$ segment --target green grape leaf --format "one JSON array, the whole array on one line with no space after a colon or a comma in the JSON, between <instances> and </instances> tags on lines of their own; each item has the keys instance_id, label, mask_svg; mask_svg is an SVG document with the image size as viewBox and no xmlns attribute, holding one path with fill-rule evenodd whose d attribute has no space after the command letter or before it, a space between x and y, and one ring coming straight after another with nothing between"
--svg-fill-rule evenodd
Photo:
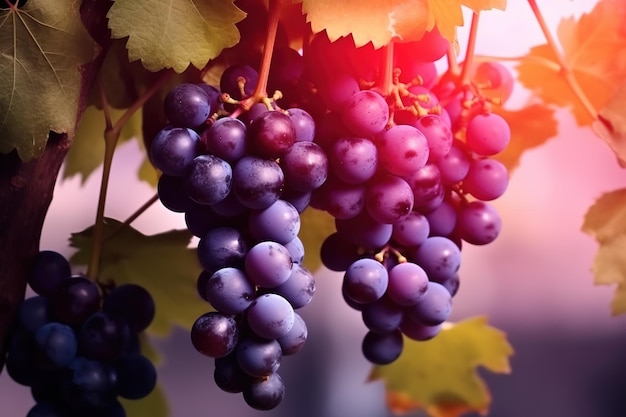
<instances>
[{"instance_id":1,"label":"green grape leaf","mask_svg":"<svg viewBox=\"0 0 626 417\"><path fill-rule=\"evenodd\" d=\"M111 219L105 219L105 236L112 236L103 242L101 255L99 276L102 281L113 280L116 284L133 283L140 285L147 289L154 298L156 306L156 317L148 329L149 334L166 337L175 324L189 329L197 317L209 310L210 306L198 296L196 289L196 282L201 270L194 248L187 248L192 236L187 230L174 230L153 235L145 235L129 226L121 227L121 222ZM81 232L71 234L70 245L79 249L70 259L72 264L85 265L89 262L92 250L92 227Z\"/></svg>"},{"instance_id":2,"label":"green grape leaf","mask_svg":"<svg viewBox=\"0 0 626 417\"><path fill-rule=\"evenodd\" d=\"M301 228L299 233L299 237L303 243L305 248L305 255L303 265L309 270L313 272L317 270L322 264L320 257L320 248L323 241L331 234L335 232L335 227L334 218L324 211L308 208L301 215Z\"/></svg>"},{"instance_id":3,"label":"green grape leaf","mask_svg":"<svg viewBox=\"0 0 626 417\"><path fill-rule=\"evenodd\" d=\"M594 108L603 108L611 98L618 86L622 84L626 78L626 37L624 26L626 19L626 3L622 0L602 0L588 13L584 14L577 20L572 17L561 20L557 32L562 47L565 63L568 68L570 76L575 79ZM527 56L522 59L517 67L520 82L545 102L554 105L571 109L578 125L590 125L595 117L590 115L567 81L567 75L561 68L550 46L543 44L532 48Z\"/></svg>"},{"instance_id":4,"label":"green grape leaf","mask_svg":"<svg viewBox=\"0 0 626 417\"><path fill-rule=\"evenodd\" d=\"M63 173L64 179L79 175L82 185L94 171L103 163L105 144L104 138L105 124L104 112L94 106L89 106L86 109L76 130L73 142L68 152L65 162L65 167ZM120 144L134 137L141 137L141 112L139 109L125 125L122 129L119 141ZM118 119L124 112L124 110L111 109L111 116L114 121Z\"/></svg>"},{"instance_id":5,"label":"green grape leaf","mask_svg":"<svg viewBox=\"0 0 626 417\"><path fill-rule=\"evenodd\" d=\"M606 141L615 154L621 167L626 167L626 83L621 85L607 104L600 112L597 119L592 126L597 135Z\"/></svg>"},{"instance_id":6,"label":"green grape leaf","mask_svg":"<svg viewBox=\"0 0 626 417\"><path fill-rule=\"evenodd\" d=\"M467 412L487 413L490 402L490 395L484 382L475 371L479 365L494 373L510 373L509 357L514 353L503 332L488 325L486 317L474 317L446 327L434 338L425 342L417 342L406 338L402 354L396 361L389 365L373 367L369 380L383 379L386 389L388 406L395 412L399 413L422 409L433 417L458 417Z\"/></svg>"},{"instance_id":7,"label":"green grape leaf","mask_svg":"<svg viewBox=\"0 0 626 417\"><path fill-rule=\"evenodd\" d=\"M245 13L233 4L233 0L186 0L182 1L168 0L116 0L107 14L113 39L128 37L127 45L129 61L141 60L144 67L150 71L157 71L169 67L180 74L191 64L199 69L203 68L209 60L216 57L223 49L236 45L241 38L235 24L245 18Z\"/></svg>"},{"instance_id":8,"label":"green grape leaf","mask_svg":"<svg viewBox=\"0 0 626 417\"><path fill-rule=\"evenodd\" d=\"M507 166L510 173L519 165L522 154L527 150L540 146L550 139L556 137L558 130L558 124L554 116L555 111L544 104L539 104L535 103L518 110L508 110L494 105L493 112L499 114L506 120L510 127L511 133L511 139L505 150L494 157Z\"/></svg>"},{"instance_id":9,"label":"green grape leaf","mask_svg":"<svg viewBox=\"0 0 626 417\"><path fill-rule=\"evenodd\" d=\"M147 396L138 400L131 400L120 398L120 401L126 412L126 417L144 417L148 416L153 417L170 417L170 409L165 392L161 385L157 384L154 390Z\"/></svg>"},{"instance_id":10,"label":"green grape leaf","mask_svg":"<svg viewBox=\"0 0 626 417\"><path fill-rule=\"evenodd\" d=\"M93 60L98 51L98 47L82 25L78 9L80 2L73 0L31 0L23 7L0 11L0 152L7 153L15 149L23 161L42 155L50 131L61 133L69 133L75 130L81 83L80 66Z\"/></svg>"},{"instance_id":11,"label":"green grape leaf","mask_svg":"<svg viewBox=\"0 0 626 417\"><path fill-rule=\"evenodd\" d=\"M616 285L616 291L611 307L613 315L618 315L626 313L626 256L624 256L624 250L626 243L626 189L620 189L602 195L589 209L585 215L583 224L582 231L595 238L599 244L599 248L594 260L592 271L595 277L594 281L596 285Z\"/></svg>"}]
</instances>

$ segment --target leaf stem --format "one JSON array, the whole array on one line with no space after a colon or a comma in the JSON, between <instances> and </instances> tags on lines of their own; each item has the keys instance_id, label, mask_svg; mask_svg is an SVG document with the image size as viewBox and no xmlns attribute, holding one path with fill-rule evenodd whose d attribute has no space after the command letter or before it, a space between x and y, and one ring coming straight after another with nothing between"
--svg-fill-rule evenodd
<instances>
[{"instance_id":1,"label":"leaf stem","mask_svg":"<svg viewBox=\"0 0 626 417\"><path fill-rule=\"evenodd\" d=\"M391 94L394 76L393 60L394 46L394 41L390 41L384 48L384 52L383 59L384 60L383 69L381 76L381 91L385 97Z\"/></svg>"},{"instance_id":2,"label":"leaf stem","mask_svg":"<svg viewBox=\"0 0 626 417\"><path fill-rule=\"evenodd\" d=\"M592 119L596 119L598 115L598 111L591 102L583 90L580 86L566 60L564 55L560 49L559 45L552 35L546 22L535 0L528 0L529 5L546 39L548 45L551 49L559 66L559 72L563 77L573 92Z\"/></svg>"},{"instance_id":3,"label":"leaf stem","mask_svg":"<svg viewBox=\"0 0 626 417\"><path fill-rule=\"evenodd\" d=\"M465 58L463 64L460 77L460 85L468 85L470 81L469 80L472 68L475 51L475 48L477 36L479 19L480 14L475 12L472 15L470 30Z\"/></svg>"},{"instance_id":4,"label":"leaf stem","mask_svg":"<svg viewBox=\"0 0 626 417\"><path fill-rule=\"evenodd\" d=\"M106 128L104 133L105 147L103 163L103 170L101 182L96 217L93 235L93 247L90 261L87 271L87 276L94 281L98 281L100 259L102 248L104 229L104 215L112 162L115 151L122 129L136 111L142 107L145 102L169 80L173 73L170 71L166 71L161 75L157 81L136 100L131 107L127 109L117 122L113 126L110 115L110 107L102 83L98 81L97 86L106 120Z\"/></svg>"},{"instance_id":5,"label":"leaf stem","mask_svg":"<svg viewBox=\"0 0 626 417\"><path fill-rule=\"evenodd\" d=\"M460 70L457 59L456 55L456 51L453 45L450 45L446 54L447 61L448 65L448 72L454 76L458 76L460 74Z\"/></svg>"},{"instance_id":6,"label":"leaf stem","mask_svg":"<svg viewBox=\"0 0 626 417\"><path fill-rule=\"evenodd\" d=\"M276 36L281 11L282 1L284 0L269 0L268 23L266 38L263 49L258 81L252 97L257 101L267 95L267 85Z\"/></svg>"},{"instance_id":7,"label":"leaf stem","mask_svg":"<svg viewBox=\"0 0 626 417\"><path fill-rule=\"evenodd\" d=\"M107 236L103 237L103 242L115 236L125 228L131 225L133 221L137 219L141 215L147 211L153 204L159 200L158 193L156 193L148 200L127 218L124 222L119 225L113 230Z\"/></svg>"}]
</instances>

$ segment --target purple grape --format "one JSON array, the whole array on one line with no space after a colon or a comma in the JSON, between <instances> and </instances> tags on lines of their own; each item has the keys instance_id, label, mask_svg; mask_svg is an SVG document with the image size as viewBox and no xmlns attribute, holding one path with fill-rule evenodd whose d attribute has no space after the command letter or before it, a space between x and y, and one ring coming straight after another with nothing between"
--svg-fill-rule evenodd
<instances>
[{"instance_id":1,"label":"purple grape","mask_svg":"<svg viewBox=\"0 0 626 417\"><path fill-rule=\"evenodd\" d=\"M486 158L472 161L470 165L468 173L463 182L463 191L468 193L480 200L487 201L494 200L503 195L508 185L509 178L508 171L505 165L498 161L490 158Z\"/></svg>"},{"instance_id":2,"label":"purple grape","mask_svg":"<svg viewBox=\"0 0 626 417\"><path fill-rule=\"evenodd\" d=\"M159 169L166 175L179 176L184 175L194 159L199 154L200 138L196 132L187 128L180 128L168 126L159 131L152 141L149 150L150 158L155 167Z\"/></svg>"},{"instance_id":3,"label":"purple grape","mask_svg":"<svg viewBox=\"0 0 626 417\"><path fill-rule=\"evenodd\" d=\"M245 154L247 149L246 128L245 124L238 119L229 117L223 117L214 122L211 127L205 130L202 135L208 152L228 162L233 163L242 158Z\"/></svg>"},{"instance_id":4,"label":"purple grape","mask_svg":"<svg viewBox=\"0 0 626 417\"><path fill-rule=\"evenodd\" d=\"M159 199L163 205L169 210L175 212L184 212L190 209L194 204L193 200L191 200L184 187L184 181L183 177L166 175L164 174L159 177L157 188Z\"/></svg>"},{"instance_id":5,"label":"purple grape","mask_svg":"<svg viewBox=\"0 0 626 417\"><path fill-rule=\"evenodd\" d=\"M217 157L210 155L199 155L191 163L185 175L184 180L185 189L192 200L200 204L212 205L218 203L226 198L230 192L233 175L232 169L229 163Z\"/></svg>"},{"instance_id":6,"label":"purple grape","mask_svg":"<svg viewBox=\"0 0 626 417\"><path fill-rule=\"evenodd\" d=\"M328 175L328 160L326 154L320 146L312 142L295 142L281 159L280 164L285 176L287 185L294 190L305 192L311 191L319 187L325 182Z\"/></svg>"},{"instance_id":7,"label":"purple grape","mask_svg":"<svg viewBox=\"0 0 626 417\"><path fill-rule=\"evenodd\" d=\"M209 102L209 98L203 89L197 85L189 83L184 83L176 86L166 96L164 102L164 113L171 124L178 127L196 128L202 125L208 118L211 112L211 108Z\"/></svg>"},{"instance_id":8,"label":"purple grape","mask_svg":"<svg viewBox=\"0 0 626 417\"><path fill-rule=\"evenodd\" d=\"M205 270L214 271L223 267L235 267L243 265L244 259L248 251L248 244L240 230L230 227L219 227L209 231L205 236L200 239L197 249L197 255L201 265Z\"/></svg>"},{"instance_id":9,"label":"purple grape","mask_svg":"<svg viewBox=\"0 0 626 417\"><path fill-rule=\"evenodd\" d=\"M35 341L42 361L44 366L49 369L57 369L66 366L76 357L78 346L75 334L71 327L65 324L56 322L50 322L41 326L35 333Z\"/></svg>"},{"instance_id":10,"label":"purple grape","mask_svg":"<svg viewBox=\"0 0 626 417\"><path fill-rule=\"evenodd\" d=\"M502 227L502 221L500 216L495 207L487 203L479 201L474 201L461 208L458 214L457 225L457 231L460 238L471 244L478 245L482 245L490 243L496 239L500 232Z\"/></svg>"},{"instance_id":11,"label":"purple grape","mask_svg":"<svg viewBox=\"0 0 626 417\"><path fill-rule=\"evenodd\" d=\"M431 326L422 324L417 321L413 320L409 315L405 315L400 326L400 329L404 335L413 340L420 341L424 341L429 340L433 338L440 333L442 328L442 324Z\"/></svg>"},{"instance_id":12,"label":"purple grape","mask_svg":"<svg viewBox=\"0 0 626 417\"><path fill-rule=\"evenodd\" d=\"M293 266L292 260L288 250L282 245L278 243L270 241L265 241L257 244L250 249L245 257L245 271L253 283L265 288L274 288L286 282L291 274Z\"/></svg>"},{"instance_id":13,"label":"purple grape","mask_svg":"<svg viewBox=\"0 0 626 417\"><path fill-rule=\"evenodd\" d=\"M355 135L362 137L367 137L381 132L385 127L389 120L389 108L383 96L376 92L369 90L362 90L351 96L346 103L342 110L342 119L347 128L351 130Z\"/></svg>"},{"instance_id":14,"label":"purple grape","mask_svg":"<svg viewBox=\"0 0 626 417\"><path fill-rule=\"evenodd\" d=\"M428 326L435 326L444 322L450 316L452 309L451 294L444 286L436 282L430 281L427 289L420 301L416 304L407 308L406 313L411 319Z\"/></svg>"},{"instance_id":15,"label":"purple grape","mask_svg":"<svg viewBox=\"0 0 626 417\"><path fill-rule=\"evenodd\" d=\"M268 111L255 118L250 125L248 136L250 140L250 144L256 155L272 159L280 157L293 145L296 139L296 131L292 121L287 115L279 111Z\"/></svg>"},{"instance_id":16,"label":"purple grape","mask_svg":"<svg viewBox=\"0 0 626 417\"><path fill-rule=\"evenodd\" d=\"M320 250L320 257L324 266L333 271L342 272L346 270L350 265L360 258L358 244L346 240L338 233L333 233L326 238L322 243Z\"/></svg>"},{"instance_id":17,"label":"purple grape","mask_svg":"<svg viewBox=\"0 0 626 417\"><path fill-rule=\"evenodd\" d=\"M335 142L328 155L330 166L335 176L345 183L352 184L363 184L375 175L378 164L378 152L374 143L367 139L358 137L343 137Z\"/></svg>"},{"instance_id":18,"label":"purple grape","mask_svg":"<svg viewBox=\"0 0 626 417\"><path fill-rule=\"evenodd\" d=\"M463 180L466 176L469 170L470 164L470 160L465 150L464 149L465 145L455 140L449 152L437 162L441 177L441 182L445 185L453 185Z\"/></svg>"},{"instance_id":19,"label":"purple grape","mask_svg":"<svg viewBox=\"0 0 626 417\"><path fill-rule=\"evenodd\" d=\"M213 273L206 283L205 289L206 297L210 304L218 311L226 315L235 315L244 311L251 305L254 299L256 291L254 286L240 269L231 267L220 268L214 273Z\"/></svg>"},{"instance_id":20,"label":"purple grape","mask_svg":"<svg viewBox=\"0 0 626 417\"><path fill-rule=\"evenodd\" d=\"M120 316L128 325L132 332L138 333L146 329L155 317L155 305L154 300L148 291L140 285L134 284L124 284L116 287L108 293L104 299L102 310L108 314Z\"/></svg>"},{"instance_id":21,"label":"purple grape","mask_svg":"<svg viewBox=\"0 0 626 417\"><path fill-rule=\"evenodd\" d=\"M429 150L429 161L434 162L438 161L446 155L448 154L452 146L453 138L451 130L441 116L432 114L429 114L424 116L419 117L414 125L425 136Z\"/></svg>"},{"instance_id":22,"label":"purple grape","mask_svg":"<svg viewBox=\"0 0 626 417\"><path fill-rule=\"evenodd\" d=\"M255 299L247 310L247 322L252 331L257 335L266 339L277 339L287 334L292 327L294 322L294 312L290 302L280 295L271 293L261 295Z\"/></svg>"},{"instance_id":23,"label":"purple grape","mask_svg":"<svg viewBox=\"0 0 626 417\"><path fill-rule=\"evenodd\" d=\"M265 209L271 205L279 199L284 189L284 175L279 165L274 161L250 156L246 156L237 162L233 170L233 182L232 187L233 191L241 203L245 206L252 209Z\"/></svg>"},{"instance_id":24,"label":"purple grape","mask_svg":"<svg viewBox=\"0 0 626 417\"><path fill-rule=\"evenodd\" d=\"M223 391L231 393L240 393L253 381L252 377L244 372L239 365L236 358L236 354L232 353L227 356L218 358L215 359L214 379L217 386Z\"/></svg>"},{"instance_id":25,"label":"purple grape","mask_svg":"<svg viewBox=\"0 0 626 417\"><path fill-rule=\"evenodd\" d=\"M303 244L299 237L295 237L294 239L284 245L288 250L294 264L301 264L304 259L305 253L305 249Z\"/></svg>"},{"instance_id":26,"label":"purple grape","mask_svg":"<svg viewBox=\"0 0 626 417\"><path fill-rule=\"evenodd\" d=\"M403 337L399 329L388 333L377 333L370 330L365 336L362 343L362 351L365 358L372 363L379 365L385 365L393 362L399 357L403 349Z\"/></svg>"},{"instance_id":27,"label":"purple grape","mask_svg":"<svg viewBox=\"0 0 626 417\"><path fill-rule=\"evenodd\" d=\"M50 297L56 290L63 281L71 276L71 271L70 264L63 255L57 252L48 250L38 252L28 278L28 283L35 293L45 297Z\"/></svg>"},{"instance_id":28,"label":"purple grape","mask_svg":"<svg viewBox=\"0 0 626 417\"><path fill-rule=\"evenodd\" d=\"M302 266L294 263L292 271L286 282L273 289L275 293L280 295L286 299L291 304L294 309L299 309L309 304L313 297L315 292L315 281L313 276L309 270Z\"/></svg>"},{"instance_id":29,"label":"purple grape","mask_svg":"<svg viewBox=\"0 0 626 417\"><path fill-rule=\"evenodd\" d=\"M100 308L101 297L98 286L93 282L83 276L74 276L63 281L60 286L51 298L51 305L54 316L61 322L73 326L79 326L93 314L97 312Z\"/></svg>"},{"instance_id":30,"label":"purple grape","mask_svg":"<svg viewBox=\"0 0 626 417\"><path fill-rule=\"evenodd\" d=\"M294 323L291 329L283 336L277 339L280 345L283 356L293 355L302 349L308 337L308 330L304 319L298 314L294 312Z\"/></svg>"},{"instance_id":31,"label":"purple grape","mask_svg":"<svg viewBox=\"0 0 626 417\"><path fill-rule=\"evenodd\" d=\"M157 379L157 372L152 362L146 357L138 353L133 353L125 356L115 364L115 369L117 376L116 386L118 391L118 395L124 398L134 400L143 398L152 392L156 385Z\"/></svg>"},{"instance_id":32,"label":"purple grape","mask_svg":"<svg viewBox=\"0 0 626 417\"><path fill-rule=\"evenodd\" d=\"M270 410L278 406L284 397L285 389L284 382L278 373L273 373L263 378L257 379L247 386L243 391L243 396L246 403L251 407L258 410Z\"/></svg>"},{"instance_id":33,"label":"purple grape","mask_svg":"<svg viewBox=\"0 0 626 417\"><path fill-rule=\"evenodd\" d=\"M97 414L98 410L103 410L112 407L116 401L117 392L116 387L116 374L113 368L108 364L98 361L88 359L78 355L61 373L60 390L61 396L71 409L80 410L83 414L90 415Z\"/></svg>"},{"instance_id":34,"label":"purple grape","mask_svg":"<svg viewBox=\"0 0 626 417\"><path fill-rule=\"evenodd\" d=\"M310 114L304 110L299 108L287 108L287 114L290 118L296 130L296 142L312 142L315 137L315 124L314 120Z\"/></svg>"},{"instance_id":35,"label":"purple grape","mask_svg":"<svg viewBox=\"0 0 626 417\"><path fill-rule=\"evenodd\" d=\"M457 212L456 207L451 202L444 200L438 207L426 214L426 217L430 226L430 232L431 236L448 236L452 234L456 226Z\"/></svg>"},{"instance_id":36,"label":"purple grape","mask_svg":"<svg viewBox=\"0 0 626 417\"><path fill-rule=\"evenodd\" d=\"M429 157L429 143L423 132L412 126L404 125L397 125L377 136L377 142L378 156L381 164L390 174L401 176L408 176L413 174L425 165Z\"/></svg>"},{"instance_id":37,"label":"purple grape","mask_svg":"<svg viewBox=\"0 0 626 417\"><path fill-rule=\"evenodd\" d=\"M400 245L405 246L417 246L427 239L430 233L430 225L428 219L423 215L417 212L411 212L409 215L401 219L393 224L393 230L391 238Z\"/></svg>"},{"instance_id":38,"label":"purple grape","mask_svg":"<svg viewBox=\"0 0 626 417\"><path fill-rule=\"evenodd\" d=\"M429 277L422 267L411 262L405 262L397 265L389 270L389 281L387 291L389 298L399 305L405 307L417 304L422 298L428 287Z\"/></svg>"},{"instance_id":39,"label":"purple grape","mask_svg":"<svg viewBox=\"0 0 626 417\"><path fill-rule=\"evenodd\" d=\"M424 269L431 280L437 281L449 279L457 273L461 263L461 252L458 246L448 238L439 236L430 237L412 252L410 258L418 264Z\"/></svg>"},{"instance_id":40,"label":"purple grape","mask_svg":"<svg viewBox=\"0 0 626 417\"><path fill-rule=\"evenodd\" d=\"M337 232L343 239L367 249L371 250L380 248L387 244L391 238L393 227L391 224L381 223L375 220L365 211L352 218L348 219L335 219L335 224Z\"/></svg>"},{"instance_id":41,"label":"purple grape","mask_svg":"<svg viewBox=\"0 0 626 417\"><path fill-rule=\"evenodd\" d=\"M282 353L279 342L274 339L270 340L254 337L241 340L237 346L236 353L237 361L243 371L251 376L259 378L266 377L277 371L280 366L282 358Z\"/></svg>"},{"instance_id":42,"label":"purple grape","mask_svg":"<svg viewBox=\"0 0 626 417\"><path fill-rule=\"evenodd\" d=\"M414 174L404 178L407 182L413 191L414 199L414 209L422 214L427 213L439 206L444 199L445 195L445 191L441 181L441 175L437 166L433 164L428 163Z\"/></svg>"},{"instance_id":43,"label":"purple grape","mask_svg":"<svg viewBox=\"0 0 626 417\"><path fill-rule=\"evenodd\" d=\"M220 78L220 90L225 93L229 94L233 98L237 100L250 96L253 92L258 82L258 73L255 69L248 65L232 65L223 72Z\"/></svg>"},{"instance_id":44,"label":"purple grape","mask_svg":"<svg viewBox=\"0 0 626 417\"><path fill-rule=\"evenodd\" d=\"M376 177L367 185L365 199L365 206L368 212L373 219L381 223L392 224L408 216L413 208L414 200L413 191L407 182L401 178L390 174L384 174Z\"/></svg>"},{"instance_id":45,"label":"purple grape","mask_svg":"<svg viewBox=\"0 0 626 417\"><path fill-rule=\"evenodd\" d=\"M493 113L487 114L479 114L470 119L467 125L466 134L466 141L468 148L480 155L487 156L495 155L505 149L509 142L511 134L509 126L505 119L500 115Z\"/></svg>"},{"instance_id":46,"label":"purple grape","mask_svg":"<svg viewBox=\"0 0 626 417\"><path fill-rule=\"evenodd\" d=\"M388 273L385 267L379 262L373 259L368 258L364 258L354 262L346 271L343 280L343 284L347 296L356 302L364 304L373 302L381 298L387 289L388 285Z\"/></svg>"},{"instance_id":47,"label":"purple grape","mask_svg":"<svg viewBox=\"0 0 626 417\"><path fill-rule=\"evenodd\" d=\"M278 200L270 206L262 210L252 211L249 216L249 228L253 237L258 240L269 240L277 242L281 244L285 244L296 238L300 229L300 215L293 205L283 200Z\"/></svg>"},{"instance_id":48,"label":"purple grape","mask_svg":"<svg viewBox=\"0 0 626 417\"><path fill-rule=\"evenodd\" d=\"M130 342L130 331L129 326L120 316L110 315L101 311L93 315L82 325L79 333L80 351L81 355L91 359L106 362L111 362L122 358L126 352Z\"/></svg>"},{"instance_id":49,"label":"purple grape","mask_svg":"<svg viewBox=\"0 0 626 417\"><path fill-rule=\"evenodd\" d=\"M386 333L394 331L399 327L403 317L403 311L401 307L387 297L382 297L382 298L372 303L364 305L361 311L363 322L369 330L378 333Z\"/></svg>"},{"instance_id":50,"label":"purple grape","mask_svg":"<svg viewBox=\"0 0 626 417\"><path fill-rule=\"evenodd\" d=\"M216 312L208 312L199 317L192 326L191 331L191 340L194 347L198 352L210 357L217 358L225 356L232 352L237 345L239 338L239 333L237 324L233 318Z\"/></svg>"},{"instance_id":51,"label":"purple grape","mask_svg":"<svg viewBox=\"0 0 626 417\"><path fill-rule=\"evenodd\" d=\"M53 319L49 299L43 296L34 296L26 299L18 306L17 319L20 329L21 329L32 335L43 325L54 320Z\"/></svg>"},{"instance_id":52,"label":"purple grape","mask_svg":"<svg viewBox=\"0 0 626 417\"><path fill-rule=\"evenodd\" d=\"M363 211L365 203L365 185L361 184L348 184L338 180L329 180L321 187L313 192L313 196L321 194L324 198L324 209L336 219L348 219L353 218Z\"/></svg>"}]
</instances>

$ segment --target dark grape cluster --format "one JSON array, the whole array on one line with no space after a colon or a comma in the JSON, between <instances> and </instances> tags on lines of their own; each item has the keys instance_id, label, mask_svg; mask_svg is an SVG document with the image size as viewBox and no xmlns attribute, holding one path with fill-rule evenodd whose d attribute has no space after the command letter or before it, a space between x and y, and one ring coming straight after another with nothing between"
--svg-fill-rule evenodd
<instances>
[{"instance_id":1,"label":"dark grape cluster","mask_svg":"<svg viewBox=\"0 0 626 417\"><path fill-rule=\"evenodd\" d=\"M302 264L305 249L299 238L300 214L308 205L312 192L326 182L328 161L321 147L313 142L315 127L312 117L300 108L280 109L270 101L255 104L238 118L228 114L228 110L236 110L239 101L251 95L258 78L257 72L248 65L234 65L225 70L221 78L219 89L201 84L184 84L174 87L165 100L165 113L170 123L157 134L149 148L153 164L163 172L158 187L159 198L170 211L184 212L188 229L199 238L197 254L203 270L198 279L198 293L216 309L198 317L191 330L191 341L199 352L215 359L214 380L226 392L241 393L251 407L264 410L275 408L284 397L284 384L278 372L282 357L299 352L307 338L307 326L296 310L310 303L315 291L315 282L312 275ZM211 97L220 97L220 102L211 102Z\"/></svg>"},{"instance_id":2,"label":"dark grape cluster","mask_svg":"<svg viewBox=\"0 0 626 417\"><path fill-rule=\"evenodd\" d=\"M155 312L154 300L143 287L133 284L120 285L103 293L97 284L81 275L72 275L69 263L61 254L53 251L40 251L36 258L28 283L37 295L24 300L19 307L13 335L6 359L6 368L9 375L16 382L30 387L36 403L26 417L122 417L127 414L117 398L139 399L148 395L155 386L157 377L155 368L151 361L140 353L139 334L152 322Z\"/></svg>"}]
</instances>

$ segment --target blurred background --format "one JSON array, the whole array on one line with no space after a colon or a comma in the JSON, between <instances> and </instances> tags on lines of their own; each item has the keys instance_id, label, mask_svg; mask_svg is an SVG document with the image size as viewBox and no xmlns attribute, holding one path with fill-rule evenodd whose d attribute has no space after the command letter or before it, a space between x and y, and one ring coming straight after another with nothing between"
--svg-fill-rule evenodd
<instances>
[{"instance_id":1,"label":"blurred background","mask_svg":"<svg viewBox=\"0 0 626 417\"><path fill-rule=\"evenodd\" d=\"M614 288L594 286L590 270L598 244L580 231L585 211L601 194L626 185L626 171L619 168L609 148L589 130L577 127L568 112L558 112L559 135L545 145L525 154L504 196L495 202L504 220L503 232L493 244L483 247L464 245L460 290L454 300L453 321L477 315L487 315L491 324L505 331L515 350L511 375L484 375L493 395L490 417L625 417L626 409L626 317L611 317L610 308ZM171 405L171 417L248 416L383 417L389 415L384 403L383 383L366 383L371 365L361 356L360 347L365 328L357 312L344 305L340 292L341 275L322 269L316 272L317 293L312 303L300 311L309 325L309 340L301 352L284 360L280 370L288 388L284 402L276 409L266 413L249 409L239 395L224 393L214 386L212 361L193 350L187 329L177 329L170 338L154 340L167 357L158 374ZM92 225L95 217L100 170L82 186L76 177L58 183L42 235L41 248L57 250L69 257L72 253L66 242L70 234ZM508 10L482 13L476 53L501 56L519 56L544 39L525 1L509 1ZM140 161L135 141L121 146L114 160L107 211L109 218L125 219L155 193L149 186L134 180ZM0 401L5 417L23 417L33 404L29 390L12 382L5 373L0 376ZM133 224L146 235L185 227L182 215L169 212L157 202ZM554 34L561 18L578 15L592 8L596 1L586 0L551 2L538 2ZM508 107L522 106L531 97L518 85ZM459 33L460 46L465 45L467 34L464 28Z\"/></svg>"}]
</instances>

